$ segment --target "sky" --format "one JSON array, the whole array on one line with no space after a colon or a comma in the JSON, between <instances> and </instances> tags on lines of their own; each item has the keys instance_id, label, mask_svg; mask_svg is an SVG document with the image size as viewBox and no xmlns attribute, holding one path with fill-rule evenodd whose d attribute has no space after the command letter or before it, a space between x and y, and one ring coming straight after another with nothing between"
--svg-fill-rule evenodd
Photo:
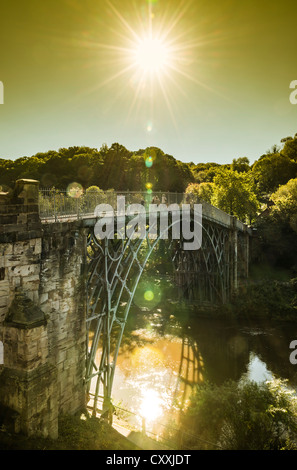
<instances>
[{"instance_id":1,"label":"sky","mask_svg":"<svg viewBox=\"0 0 297 470\"><path fill-rule=\"evenodd\" d=\"M184 162L206 162L231 163L233 158L248 157L252 163L284 137L294 136L297 131L297 106L290 102L290 83L297 78L296 51L297 47L296 2L292 0L109 0L0 0L0 77L4 90L4 103L0 105L0 158L12 159L75 145L96 148L118 142L133 152L153 145Z\"/></svg>"}]
</instances>

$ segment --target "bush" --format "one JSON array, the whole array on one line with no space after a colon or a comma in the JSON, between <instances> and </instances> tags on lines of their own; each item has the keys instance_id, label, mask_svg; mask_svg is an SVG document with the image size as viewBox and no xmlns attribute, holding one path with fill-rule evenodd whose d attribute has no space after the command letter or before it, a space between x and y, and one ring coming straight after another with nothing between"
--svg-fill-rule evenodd
<instances>
[{"instance_id":1,"label":"bush","mask_svg":"<svg viewBox=\"0 0 297 470\"><path fill-rule=\"evenodd\" d=\"M184 447L197 448L197 442L199 448L216 449L218 446L226 450L266 450L297 449L297 416L296 397L287 389L285 381L276 380L260 384L253 382L238 383L230 381L220 386L208 384L198 386L190 401L190 405L185 415L183 426L183 430L190 429L192 434L197 435L197 439L189 438L184 443Z\"/></svg>"}]
</instances>

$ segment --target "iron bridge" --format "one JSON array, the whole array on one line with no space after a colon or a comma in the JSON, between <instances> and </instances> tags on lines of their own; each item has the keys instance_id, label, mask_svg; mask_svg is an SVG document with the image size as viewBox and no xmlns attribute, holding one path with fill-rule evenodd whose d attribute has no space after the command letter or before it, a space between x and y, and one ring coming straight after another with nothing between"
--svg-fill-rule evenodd
<instances>
[{"instance_id":1,"label":"iron bridge","mask_svg":"<svg viewBox=\"0 0 297 470\"><path fill-rule=\"evenodd\" d=\"M178 240L172 237L175 224L180 223L179 219L168 213L169 222L166 240L160 229L155 238L150 237L149 221L147 216L145 237L121 237L116 232L117 217L115 217L115 235L113 239L106 237L99 240L95 233L96 217L86 217L84 225L88 228L87 245L86 300L87 339L86 344L86 380L87 392L93 397L92 406L94 416L98 410L99 399L104 403L100 413L112 420L112 390L117 360L130 309L140 280L152 255L162 248L172 265L173 279L183 297L197 302L213 304L226 303L237 287L239 277L248 277L250 228L235 218L204 202L195 200L202 206L201 234L202 232L201 248L194 250L185 250L183 236ZM192 227L196 222L192 201L190 216ZM125 223L128 227L132 217L125 215ZM158 216L156 223L160 226L160 217Z\"/></svg>"}]
</instances>

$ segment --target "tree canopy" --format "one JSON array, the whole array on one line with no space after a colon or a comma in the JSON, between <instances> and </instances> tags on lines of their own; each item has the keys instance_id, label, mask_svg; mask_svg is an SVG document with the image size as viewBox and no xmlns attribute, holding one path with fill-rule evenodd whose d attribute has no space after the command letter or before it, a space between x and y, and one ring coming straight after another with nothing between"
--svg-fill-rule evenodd
<instances>
[{"instance_id":1,"label":"tree canopy","mask_svg":"<svg viewBox=\"0 0 297 470\"><path fill-rule=\"evenodd\" d=\"M97 186L104 190L111 188L120 191L128 190L133 191L145 190L146 183L150 182L155 191L166 191L183 192L188 184L194 181L194 176L188 164L177 160L156 147L152 147L134 152L128 150L118 143L113 143L110 148L104 144L100 150L87 147L78 147L62 148L57 151L51 151L44 153L39 153L31 157L22 157L15 160L0 159L0 184L4 187L13 187L16 180L22 178L30 178L39 180L41 187L55 187L59 189L66 189L69 184L75 182L81 184L85 190L90 186ZM149 158L151 165L146 165Z\"/></svg>"},{"instance_id":2,"label":"tree canopy","mask_svg":"<svg viewBox=\"0 0 297 470\"><path fill-rule=\"evenodd\" d=\"M84 191L93 185L104 191L111 189L118 191L146 191L147 185L154 191L187 192L197 194L200 198L245 221L253 222L264 207L260 208L265 203L275 204L275 194L279 188L297 177L297 134L293 137L287 137L281 140L282 146L274 145L251 165L247 156L230 159L231 163L221 164L214 162L184 163L156 147L149 147L135 151L129 150L119 143L114 143L109 147L105 143L99 149L83 146L75 146L36 154L30 157L23 156L14 160L0 158L0 184L3 190L13 188L16 180L22 178L39 179L41 188L54 188L64 190L73 182L80 184Z\"/></svg>"}]
</instances>

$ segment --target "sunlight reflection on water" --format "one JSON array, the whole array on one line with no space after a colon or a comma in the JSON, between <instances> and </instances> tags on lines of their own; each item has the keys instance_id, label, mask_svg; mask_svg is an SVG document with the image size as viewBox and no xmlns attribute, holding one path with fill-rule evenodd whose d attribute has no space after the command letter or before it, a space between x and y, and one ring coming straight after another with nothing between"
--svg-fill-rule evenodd
<instances>
[{"instance_id":1,"label":"sunlight reflection on water","mask_svg":"<svg viewBox=\"0 0 297 470\"><path fill-rule=\"evenodd\" d=\"M250 354L250 359L247 368L247 372L243 375L242 379L245 379L259 383L264 382L268 380L272 380L274 376L273 375L267 368L266 364L254 353L252 351Z\"/></svg>"},{"instance_id":2,"label":"sunlight reflection on water","mask_svg":"<svg viewBox=\"0 0 297 470\"><path fill-rule=\"evenodd\" d=\"M115 376L113 394L115 402L121 402L123 407L138 415L138 421L145 417L147 427L156 425L156 421L161 420L163 424L173 418L178 419L178 410L180 405L185 403L189 397L193 386L196 381L197 372L193 353L190 361L182 362L184 345L182 340L173 336L157 337L152 334L149 336L150 344L135 347L132 351L123 351L119 354Z\"/></svg>"},{"instance_id":3,"label":"sunlight reflection on water","mask_svg":"<svg viewBox=\"0 0 297 470\"><path fill-rule=\"evenodd\" d=\"M199 384L206 380L220 383L224 380L230 379L237 380L239 384L244 380L254 381L258 383L273 380L274 374L267 367L262 355L268 351L264 340L271 337L266 330L245 328L242 330L217 327L212 323L203 328L203 324L190 334L182 332L180 327L173 322L168 328L170 321L175 319L170 316L166 321L166 329L159 313L147 316L145 327L132 330L120 348L115 374L112 395L113 404L132 413L125 414L124 421L141 430L144 418L146 430L159 434L164 431L164 426L173 425L178 427L180 416L180 409L185 409L195 384ZM263 352L256 352L262 343ZM100 352L96 360L100 360Z\"/></svg>"}]
</instances>

